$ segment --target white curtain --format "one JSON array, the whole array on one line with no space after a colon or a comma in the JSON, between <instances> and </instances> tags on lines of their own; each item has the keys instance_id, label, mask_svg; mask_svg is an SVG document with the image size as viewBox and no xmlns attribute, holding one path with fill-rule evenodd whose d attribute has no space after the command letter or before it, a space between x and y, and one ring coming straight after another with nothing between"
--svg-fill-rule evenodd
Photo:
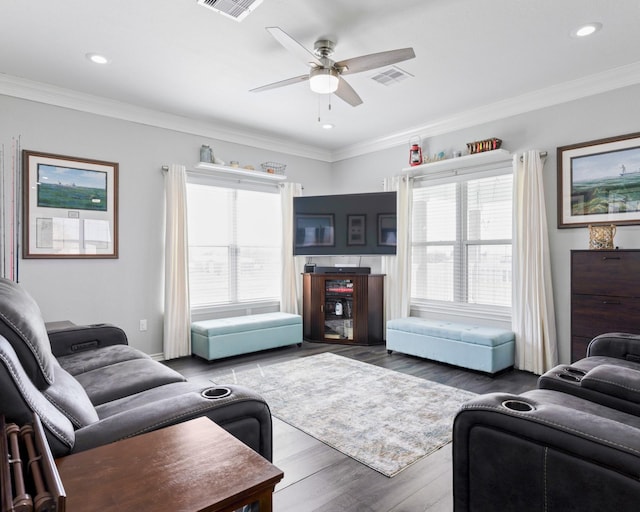
<instances>
[{"instance_id":1,"label":"white curtain","mask_svg":"<svg viewBox=\"0 0 640 512\"><path fill-rule=\"evenodd\" d=\"M386 274L384 291L385 301L385 326L387 320L408 317L410 313L411 281L411 234L412 194L413 182L408 176L395 176L384 179L384 191L397 191L397 252L395 256L382 256L382 273Z\"/></svg>"},{"instance_id":2,"label":"white curtain","mask_svg":"<svg viewBox=\"0 0 640 512\"><path fill-rule=\"evenodd\" d=\"M181 165L172 164L166 174L165 179L166 220L165 231L165 269L164 354L165 360L184 356L191 354L190 331L190 313L188 263L187 211L186 188L186 168Z\"/></svg>"},{"instance_id":3,"label":"white curtain","mask_svg":"<svg viewBox=\"0 0 640 512\"><path fill-rule=\"evenodd\" d=\"M512 328L516 335L516 365L519 369L541 374L558 364L558 357L548 235L542 172L543 163L537 150L531 150L521 155L515 155L513 161L514 175L513 299L512 308Z\"/></svg>"},{"instance_id":4,"label":"white curtain","mask_svg":"<svg viewBox=\"0 0 640 512\"><path fill-rule=\"evenodd\" d=\"M288 182L283 184L280 189L282 220L282 229L283 233L282 240L282 281L280 310L284 312L296 314L301 311L300 298L302 294L302 284L300 276L302 272L303 260L299 257L293 256L294 231L293 198L302 195L302 185Z\"/></svg>"}]
</instances>

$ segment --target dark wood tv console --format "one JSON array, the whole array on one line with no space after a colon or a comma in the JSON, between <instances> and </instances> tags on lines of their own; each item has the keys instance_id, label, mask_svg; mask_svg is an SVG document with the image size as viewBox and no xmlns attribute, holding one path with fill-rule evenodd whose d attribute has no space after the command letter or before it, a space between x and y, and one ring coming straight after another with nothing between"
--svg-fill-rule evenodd
<instances>
[{"instance_id":1,"label":"dark wood tv console","mask_svg":"<svg viewBox=\"0 0 640 512\"><path fill-rule=\"evenodd\" d=\"M304 273L303 278L303 337L309 341L361 345L384 344L383 309L384 301L383 297L384 275L377 274L321 273Z\"/></svg>"}]
</instances>

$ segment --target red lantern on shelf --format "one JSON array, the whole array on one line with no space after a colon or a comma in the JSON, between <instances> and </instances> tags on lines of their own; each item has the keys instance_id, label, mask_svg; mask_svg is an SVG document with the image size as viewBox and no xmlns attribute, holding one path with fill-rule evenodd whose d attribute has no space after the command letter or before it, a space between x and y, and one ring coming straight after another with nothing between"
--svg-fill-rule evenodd
<instances>
[{"instance_id":1,"label":"red lantern on shelf","mask_svg":"<svg viewBox=\"0 0 640 512\"><path fill-rule=\"evenodd\" d=\"M409 162L411 166L421 165L423 162L422 150L419 144L413 143L410 149L410 155Z\"/></svg>"}]
</instances>

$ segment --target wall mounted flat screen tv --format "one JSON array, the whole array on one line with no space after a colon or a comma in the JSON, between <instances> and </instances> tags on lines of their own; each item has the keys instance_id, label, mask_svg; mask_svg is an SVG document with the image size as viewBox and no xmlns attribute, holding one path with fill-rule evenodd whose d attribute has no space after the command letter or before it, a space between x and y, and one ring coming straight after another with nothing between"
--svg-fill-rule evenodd
<instances>
[{"instance_id":1,"label":"wall mounted flat screen tv","mask_svg":"<svg viewBox=\"0 0 640 512\"><path fill-rule=\"evenodd\" d=\"M396 254L397 241L396 192L370 193L298 197L294 197L294 255L320 256L327 255L383 255Z\"/></svg>"}]
</instances>

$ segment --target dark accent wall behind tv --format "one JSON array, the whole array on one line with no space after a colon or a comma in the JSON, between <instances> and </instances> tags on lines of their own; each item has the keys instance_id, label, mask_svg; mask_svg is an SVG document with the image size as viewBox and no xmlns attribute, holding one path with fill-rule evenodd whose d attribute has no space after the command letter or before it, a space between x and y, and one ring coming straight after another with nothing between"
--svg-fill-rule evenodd
<instances>
[{"instance_id":1,"label":"dark accent wall behind tv","mask_svg":"<svg viewBox=\"0 0 640 512\"><path fill-rule=\"evenodd\" d=\"M383 255L396 254L396 235L397 231L396 210L396 192L370 193L300 197L294 198L294 255L320 256L325 255Z\"/></svg>"}]
</instances>

